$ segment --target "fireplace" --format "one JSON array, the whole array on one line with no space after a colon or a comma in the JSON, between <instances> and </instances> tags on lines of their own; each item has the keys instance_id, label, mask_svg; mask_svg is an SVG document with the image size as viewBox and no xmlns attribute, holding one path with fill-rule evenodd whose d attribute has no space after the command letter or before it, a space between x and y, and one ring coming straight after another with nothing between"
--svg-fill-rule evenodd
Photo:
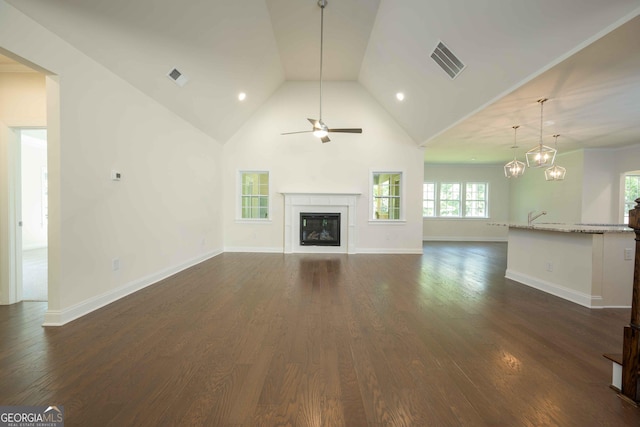
<instances>
[{"instance_id":1,"label":"fireplace","mask_svg":"<svg viewBox=\"0 0 640 427\"><path fill-rule=\"evenodd\" d=\"M282 192L284 199L284 253L335 253L356 254L356 237L357 232L356 221L357 216L356 209L358 193L318 193ZM340 244L335 246L305 244L301 244L300 224L301 220L301 213L314 213L323 215L340 213Z\"/></svg>"},{"instance_id":2,"label":"fireplace","mask_svg":"<svg viewBox=\"0 0 640 427\"><path fill-rule=\"evenodd\" d=\"M314 213L300 212L300 245L309 246L340 246L340 230L341 218L340 213Z\"/></svg>"}]
</instances>

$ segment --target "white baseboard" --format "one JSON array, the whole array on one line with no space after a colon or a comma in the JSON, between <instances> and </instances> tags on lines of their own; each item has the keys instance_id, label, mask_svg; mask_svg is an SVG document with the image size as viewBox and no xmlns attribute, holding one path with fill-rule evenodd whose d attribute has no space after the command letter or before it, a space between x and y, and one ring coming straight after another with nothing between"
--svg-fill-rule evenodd
<instances>
[{"instance_id":1,"label":"white baseboard","mask_svg":"<svg viewBox=\"0 0 640 427\"><path fill-rule=\"evenodd\" d=\"M525 285L562 298L588 308L604 308L602 305L602 297L596 297L552 283L535 278L528 275L516 272L511 270L507 270L505 276L507 278L518 282Z\"/></svg>"},{"instance_id":2,"label":"white baseboard","mask_svg":"<svg viewBox=\"0 0 640 427\"><path fill-rule=\"evenodd\" d=\"M507 237L475 237L453 236L423 236L423 241L441 241L464 242L507 242Z\"/></svg>"},{"instance_id":3,"label":"white baseboard","mask_svg":"<svg viewBox=\"0 0 640 427\"><path fill-rule=\"evenodd\" d=\"M354 254L422 254L423 252L422 248L417 249L399 248L357 248L354 252ZM269 248L259 247L229 247L224 250L225 252L248 253L283 253L284 249L282 247L278 248L273 247ZM295 253L333 253L331 252L314 252L311 251L307 252L292 252Z\"/></svg>"},{"instance_id":4,"label":"white baseboard","mask_svg":"<svg viewBox=\"0 0 640 427\"><path fill-rule=\"evenodd\" d=\"M284 249L283 247L225 247L223 252L240 253L283 253Z\"/></svg>"},{"instance_id":5,"label":"white baseboard","mask_svg":"<svg viewBox=\"0 0 640 427\"><path fill-rule=\"evenodd\" d=\"M423 255L423 248L357 248L355 252L357 254L416 254Z\"/></svg>"},{"instance_id":6,"label":"white baseboard","mask_svg":"<svg viewBox=\"0 0 640 427\"><path fill-rule=\"evenodd\" d=\"M191 259L181 264L167 268L156 273L136 280L125 285L100 295L94 297L62 310L49 310L45 313L43 326L61 326L120 299L135 292L154 284L166 278L222 253L222 250L216 250Z\"/></svg>"}]
</instances>

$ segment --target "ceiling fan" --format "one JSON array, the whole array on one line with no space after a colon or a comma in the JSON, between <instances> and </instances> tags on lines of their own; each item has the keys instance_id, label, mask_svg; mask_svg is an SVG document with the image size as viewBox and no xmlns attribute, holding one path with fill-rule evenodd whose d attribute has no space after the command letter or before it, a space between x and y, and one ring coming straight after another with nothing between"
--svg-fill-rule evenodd
<instances>
[{"instance_id":1,"label":"ceiling fan","mask_svg":"<svg viewBox=\"0 0 640 427\"><path fill-rule=\"evenodd\" d=\"M281 135L285 135L303 133L312 133L324 143L329 142L328 133L362 133L362 128L330 128L322 121L322 82L323 60L323 34L324 12L324 8L328 5L328 0L318 0L318 5L321 9L321 20L320 43L320 61L319 96L319 119L313 119L309 118L307 119L312 125L312 130L291 132L282 133Z\"/></svg>"}]
</instances>

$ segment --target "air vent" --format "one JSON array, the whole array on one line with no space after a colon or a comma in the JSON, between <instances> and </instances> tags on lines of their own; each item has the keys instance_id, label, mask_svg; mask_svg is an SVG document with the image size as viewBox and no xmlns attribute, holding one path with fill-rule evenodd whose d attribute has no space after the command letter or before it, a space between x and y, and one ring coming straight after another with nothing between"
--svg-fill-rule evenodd
<instances>
[{"instance_id":1,"label":"air vent","mask_svg":"<svg viewBox=\"0 0 640 427\"><path fill-rule=\"evenodd\" d=\"M465 68L465 65L440 41L437 46L431 55L431 57L452 79L456 78L459 73Z\"/></svg>"},{"instance_id":2,"label":"air vent","mask_svg":"<svg viewBox=\"0 0 640 427\"><path fill-rule=\"evenodd\" d=\"M187 83L188 79L185 75L175 68L174 68L166 75L179 86L181 87L185 85Z\"/></svg>"}]
</instances>

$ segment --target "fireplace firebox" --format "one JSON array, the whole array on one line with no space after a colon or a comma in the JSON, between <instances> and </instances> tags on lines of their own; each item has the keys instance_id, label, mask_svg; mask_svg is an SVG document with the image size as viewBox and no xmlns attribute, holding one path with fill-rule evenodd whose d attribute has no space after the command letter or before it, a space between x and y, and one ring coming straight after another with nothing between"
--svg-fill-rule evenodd
<instances>
[{"instance_id":1,"label":"fireplace firebox","mask_svg":"<svg viewBox=\"0 0 640 427\"><path fill-rule=\"evenodd\" d=\"M309 246L340 246L340 213L308 213L300 212L300 245Z\"/></svg>"}]
</instances>

